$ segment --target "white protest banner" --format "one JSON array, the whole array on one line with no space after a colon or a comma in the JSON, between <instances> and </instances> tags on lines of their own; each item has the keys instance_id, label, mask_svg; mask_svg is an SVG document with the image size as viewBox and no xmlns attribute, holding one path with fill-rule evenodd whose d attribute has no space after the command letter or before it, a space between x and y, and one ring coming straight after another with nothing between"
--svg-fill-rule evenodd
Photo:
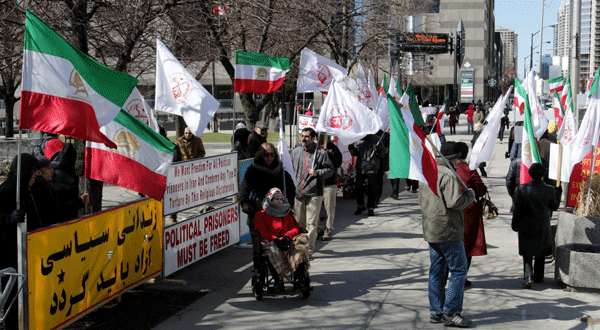
<instances>
[{"instance_id":1,"label":"white protest banner","mask_svg":"<svg viewBox=\"0 0 600 330\"><path fill-rule=\"evenodd\" d=\"M201 205L206 203L237 194L238 190L238 173L237 152L209 157L196 159L188 161L175 163L170 166L167 179L167 187L165 193L163 202L165 215L171 214Z\"/></svg>"},{"instance_id":2,"label":"white protest banner","mask_svg":"<svg viewBox=\"0 0 600 330\"><path fill-rule=\"evenodd\" d=\"M227 247L239 243L239 208L237 203L212 211L165 228L164 233L164 275L167 276L193 263Z\"/></svg>"},{"instance_id":3,"label":"white protest banner","mask_svg":"<svg viewBox=\"0 0 600 330\"><path fill-rule=\"evenodd\" d=\"M305 115L299 115L298 118L298 129L300 133L304 128L309 127L315 129L318 119L318 117L309 116Z\"/></svg>"}]
</instances>

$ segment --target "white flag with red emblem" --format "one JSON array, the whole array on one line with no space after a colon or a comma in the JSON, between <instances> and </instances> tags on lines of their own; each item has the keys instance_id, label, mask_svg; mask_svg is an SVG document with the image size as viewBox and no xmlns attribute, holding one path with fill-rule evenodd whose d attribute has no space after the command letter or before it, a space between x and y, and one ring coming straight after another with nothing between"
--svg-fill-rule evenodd
<instances>
[{"instance_id":1,"label":"white flag with red emblem","mask_svg":"<svg viewBox=\"0 0 600 330\"><path fill-rule=\"evenodd\" d=\"M377 114L358 101L357 95L353 95L343 82L334 81L331 85L327 96L321 110L315 129L316 131L337 136L340 142L347 145L361 139L369 134L375 134L382 126L382 121Z\"/></svg>"},{"instance_id":2,"label":"white flag with red emblem","mask_svg":"<svg viewBox=\"0 0 600 330\"><path fill-rule=\"evenodd\" d=\"M301 53L301 57L297 85L297 93L314 92L327 92L333 80L335 79L339 80L344 78L347 74L347 70L338 64L327 58L317 54L308 48L304 48Z\"/></svg>"},{"instance_id":3,"label":"white flag with red emblem","mask_svg":"<svg viewBox=\"0 0 600 330\"><path fill-rule=\"evenodd\" d=\"M201 137L205 129L216 111L219 107L219 103L194 77L173 55L161 41L157 39L156 89L155 98L155 109L182 116L186 124L194 135Z\"/></svg>"},{"instance_id":4,"label":"white flag with red emblem","mask_svg":"<svg viewBox=\"0 0 600 330\"><path fill-rule=\"evenodd\" d=\"M149 126L153 130L159 134L159 127L155 116L151 107L147 103L142 95L136 87L132 92L126 101L123 107L124 110L131 114L139 120Z\"/></svg>"},{"instance_id":5,"label":"white flag with red emblem","mask_svg":"<svg viewBox=\"0 0 600 330\"><path fill-rule=\"evenodd\" d=\"M357 80L358 92L358 98L360 102L370 108L374 108L377 102L377 94L373 91L376 89L371 89L371 86L370 86L361 63L359 61L358 66Z\"/></svg>"}]
</instances>

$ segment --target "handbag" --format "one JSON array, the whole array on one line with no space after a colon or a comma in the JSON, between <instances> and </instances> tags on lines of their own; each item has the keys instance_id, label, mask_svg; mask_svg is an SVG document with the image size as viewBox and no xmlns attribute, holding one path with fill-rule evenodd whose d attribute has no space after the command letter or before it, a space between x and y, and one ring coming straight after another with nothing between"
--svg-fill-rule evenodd
<instances>
[{"instance_id":1,"label":"handbag","mask_svg":"<svg viewBox=\"0 0 600 330\"><path fill-rule=\"evenodd\" d=\"M490 192L486 192L485 196L481 197L483 216L487 219L493 219L497 217L498 215L498 209L491 200L489 193Z\"/></svg>"}]
</instances>

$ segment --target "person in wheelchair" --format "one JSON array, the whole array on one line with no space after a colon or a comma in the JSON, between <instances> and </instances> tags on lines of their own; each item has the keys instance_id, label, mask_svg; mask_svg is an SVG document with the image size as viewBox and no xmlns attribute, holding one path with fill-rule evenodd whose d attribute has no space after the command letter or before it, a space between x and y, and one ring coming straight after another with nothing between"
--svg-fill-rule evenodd
<instances>
[{"instance_id":1,"label":"person in wheelchair","mask_svg":"<svg viewBox=\"0 0 600 330\"><path fill-rule=\"evenodd\" d=\"M275 284L275 288L280 291L285 291L283 278L291 282L293 279L294 286L304 292L310 288L310 281L308 276L309 262L308 235L303 233L291 212L291 206L279 188L271 188L262 203L263 209L255 214L255 228L260 233L263 255L268 257L272 274Z\"/></svg>"}]
</instances>

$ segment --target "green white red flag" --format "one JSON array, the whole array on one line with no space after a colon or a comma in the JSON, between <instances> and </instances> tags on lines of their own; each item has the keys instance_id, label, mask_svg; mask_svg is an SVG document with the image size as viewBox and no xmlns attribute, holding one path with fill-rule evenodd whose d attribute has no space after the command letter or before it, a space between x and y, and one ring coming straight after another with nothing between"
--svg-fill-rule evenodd
<instances>
[{"instance_id":1,"label":"green white red flag","mask_svg":"<svg viewBox=\"0 0 600 330\"><path fill-rule=\"evenodd\" d=\"M24 46L23 69L19 128L36 130L51 133L60 134L88 141L103 143L112 147L117 147L107 137L100 132L100 127L106 125L114 119L130 95L138 80L124 73L107 68L70 44L27 9L26 14Z\"/></svg>"},{"instance_id":2,"label":"green white red flag","mask_svg":"<svg viewBox=\"0 0 600 330\"><path fill-rule=\"evenodd\" d=\"M529 97L524 88L519 81L515 78L515 101L519 100L519 104L523 104L523 115L524 113L521 155L520 180L520 185L532 181L528 171L533 163L541 163L541 158L539 152L537 141L535 135L534 128L532 124L532 116L529 101Z\"/></svg>"},{"instance_id":3,"label":"green white red flag","mask_svg":"<svg viewBox=\"0 0 600 330\"><path fill-rule=\"evenodd\" d=\"M438 174L437 165L434 158L431 154L426 146L426 135L424 132L414 120L413 114L410 108L410 96L407 89L398 103L391 95L387 94L386 97L390 111L390 151L389 178L407 178L420 181L426 184L437 195L437 180Z\"/></svg>"},{"instance_id":4,"label":"green white red flag","mask_svg":"<svg viewBox=\"0 0 600 330\"><path fill-rule=\"evenodd\" d=\"M445 111L447 107L448 98L446 98L440 110L437 115L436 122L436 131L439 136L443 135L443 131L445 122L443 118Z\"/></svg>"},{"instance_id":5,"label":"green white red flag","mask_svg":"<svg viewBox=\"0 0 600 330\"><path fill-rule=\"evenodd\" d=\"M271 93L279 89L283 82L286 74L290 69L290 60L286 57L275 57L260 53L255 53L240 51L236 51L235 58L236 65L235 70L234 91L240 93L251 93L266 94Z\"/></svg>"},{"instance_id":6,"label":"green white red flag","mask_svg":"<svg viewBox=\"0 0 600 330\"><path fill-rule=\"evenodd\" d=\"M117 147L116 149L108 148L104 144L94 143L87 143L85 161L85 177L109 183L147 195L159 201L163 198L166 187L167 173L173 157L174 144L153 130L147 125L136 118L125 110L121 110L115 120L101 128L102 132L108 136Z\"/></svg>"},{"instance_id":7,"label":"green white red flag","mask_svg":"<svg viewBox=\"0 0 600 330\"><path fill-rule=\"evenodd\" d=\"M562 125L562 123L565 115L563 106L560 102L560 95L562 92L564 85L564 80L563 76L559 76L548 80L550 88L550 93L555 101L553 103L557 105L554 108L554 114L557 119L557 123L559 129Z\"/></svg>"}]
</instances>

